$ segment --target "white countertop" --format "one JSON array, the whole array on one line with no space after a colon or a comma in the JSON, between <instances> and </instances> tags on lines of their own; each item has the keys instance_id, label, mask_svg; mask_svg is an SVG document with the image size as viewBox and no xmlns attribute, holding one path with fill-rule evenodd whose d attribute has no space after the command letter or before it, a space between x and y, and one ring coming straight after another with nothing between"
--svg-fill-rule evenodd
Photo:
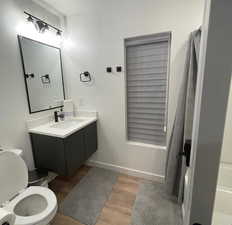
<instances>
[{"instance_id":1,"label":"white countertop","mask_svg":"<svg viewBox=\"0 0 232 225\"><path fill-rule=\"evenodd\" d=\"M28 129L29 133L39 134L44 135L62 138L65 138L79 130L96 121L97 121L97 117L74 117L67 119L65 121L57 122L59 123L51 122L32 128ZM70 122L71 125L66 126L65 122Z\"/></svg>"}]
</instances>

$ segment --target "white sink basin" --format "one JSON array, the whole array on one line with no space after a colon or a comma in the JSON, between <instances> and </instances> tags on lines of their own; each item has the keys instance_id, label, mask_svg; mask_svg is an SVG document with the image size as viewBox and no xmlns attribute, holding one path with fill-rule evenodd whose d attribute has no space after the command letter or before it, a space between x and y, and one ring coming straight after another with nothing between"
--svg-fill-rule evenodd
<instances>
[{"instance_id":1,"label":"white sink basin","mask_svg":"<svg viewBox=\"0 0 232 225\"><path fill-rule=\"evenodd\" d=\"M51 136L61 138L65 138L83 128L96 121L97 121L97 117L95 116L91 117L78 117L68 118L65 120L60 122L54 123L56 122L49 122L45 124L40 125L36 127L29 129L29 132L32 133L38 134Z\"/></svg>"},{"instance_id":2,"label":"white sink basin","mask_svg":"<svg viewBox=\"0 0 232 225\"><path fill-rule=\"evenodd\" d=\"M77 125L83 122L85 120L81 119L77 119L73 120L69 120L63 121L53 124L50 126L51 128L62 129L68 129Z\"/></svg>"}]
</instances>

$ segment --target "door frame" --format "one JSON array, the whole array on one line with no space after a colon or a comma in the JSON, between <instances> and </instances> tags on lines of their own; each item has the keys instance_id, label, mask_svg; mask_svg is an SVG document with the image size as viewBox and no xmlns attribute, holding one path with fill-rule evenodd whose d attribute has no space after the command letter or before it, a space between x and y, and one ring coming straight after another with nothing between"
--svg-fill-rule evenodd
<instances>
[{"instance_id":1,"label":"door frame","mask_svg":"<svg viewBox=\"0 0 232 225\"><path fill-rule=\"evenodd\" d=\"M228 98L230 87L232 60L232 30L229 22L232 18L231 10L232 8L232 1L228 0L206 0L204 19L202 27L202 34L197 85L195 106L193 130L192 141L192 153L189 174L189 187L187 199L186 214L184 220L184 225L193 225L194 223L204 225L211 225L213 212L217 181L224 130Z\"/></svg>"}]
</instances>

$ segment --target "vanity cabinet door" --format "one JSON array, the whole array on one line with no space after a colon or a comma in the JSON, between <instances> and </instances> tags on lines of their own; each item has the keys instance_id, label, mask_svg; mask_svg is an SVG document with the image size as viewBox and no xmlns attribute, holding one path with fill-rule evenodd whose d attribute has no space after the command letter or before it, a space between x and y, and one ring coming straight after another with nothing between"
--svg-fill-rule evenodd
<instances>
[{"instance_id":1,"label":"vanity cabinet door","mask_svg":"<svg viewBox=\"0 0 232 225\"><path fill-rule=\"evenodd\" d=\"M32 145L33 152L35 163L36 168L46 169L50 171L52 171L59 174L60 175L65 175L66 173L66 165L64 159L65 158L64 151L64 144L63 139L44 135L34 134L30 134Z\"/></svg>"},{"instance_id":2,"label":"vanity cabinet door","mask_svg":"<svg viewBox=\"0 0 232 225\"><path fill-rule=\"evenodd\" d=\"M95 152L97 151L97 123L95 122L89 125L85 128L85 138L86 154L86 160Z\"/></svg>"},{"instance_id":3,"label":"vanity cabinet door","mask_svg":"<svg viewBox=\"0 0 232 225\"><path fill-rule=\"evenodd\" d=\"M84 135L84 130L82 129L75 133L65 139L65 152L67 171L67 175L70 176L74 175L77 169L81 167L85 160L85 154Z\"/></svg>"}]
</instances>

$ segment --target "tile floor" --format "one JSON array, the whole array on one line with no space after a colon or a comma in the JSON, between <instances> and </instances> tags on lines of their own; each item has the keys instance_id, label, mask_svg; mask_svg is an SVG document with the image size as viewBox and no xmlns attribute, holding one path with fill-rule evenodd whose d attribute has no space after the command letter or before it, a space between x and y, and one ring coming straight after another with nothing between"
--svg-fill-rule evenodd
<instances>
[{"instance_id":1,"label":"tile floor","mask_svg":"<svg viewBox=\"0 0 232 225\"><path fill-rule=\"evenodd\" d=\"M104 207L99 217L96 225L130 225L131 221L132 211L135 200L139 189L139 185L142 179L126 175L120 174L114 186L111 194L109 198L106 202ZM77 183L78 184L81 179L87 174L91 167L87 166L83 166L77 171L76 175L71 178L66 178L58 177L50 183L50 187L56 194L58 201L59 205ZM83 225L76 220L58 213L57 214L51 223L51 225Z\"/></svg>"}]
</instances>

